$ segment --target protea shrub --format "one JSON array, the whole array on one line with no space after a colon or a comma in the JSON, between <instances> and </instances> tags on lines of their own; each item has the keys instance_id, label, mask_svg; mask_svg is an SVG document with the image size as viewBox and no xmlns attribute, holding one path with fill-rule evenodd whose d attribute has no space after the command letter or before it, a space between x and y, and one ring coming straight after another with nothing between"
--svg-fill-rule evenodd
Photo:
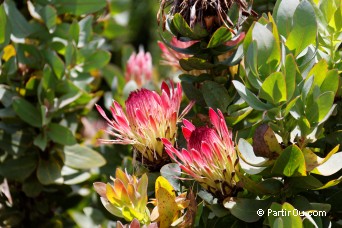
<instances>
[{"instance_id":1,"label":"protea shrub","mask_svg":"<svg viewBox=\"0 0 342 228\"><path fill-rule=\"evenodd\" d=\"M205 189L221 200L227 197L236 195L237 189L236 184L238 180L235 174L235 167L238 161L238 157L233 144L231 132L228 131L223 115L219 109L217 113L211 108L209 111L209 116L212 127L205 126L195 127L192 123L185 119L183 121L182 131L187 143L187 149L177 150L168 139L163 139L166 151L174 161L178 163L183 171L195 180Z\"/></svg>"},{"instance_id":2,"label":"protea shrub","mask_svg":"<svg viewBox=\"0 0 342 228\"><path fill-rule=\"evenodd\" d=\"M117 102L113 100L113 106L110 108L113 118L109 119L104 111L100 106L96 105L98 111L107 122L110 128L105 130L109 135L114 136L114 139L100 139L100 143L115 144L133 145L137 160L139 161L151 171L159 170L165 164L169 163L169 157L164 148L161 138L166 138L173 144L175 141L177 130L177 123L191 108L193 104L192 101L179 116L179 111L182 98L182 89L180 83L178 83L176 89L171 82L171 89L164 81L161 86L161 95L153 91L144 88L135 91L131 93L125 103L126 107L126 112L124 112L122 106Z\"/></svg>"}]
</instances>

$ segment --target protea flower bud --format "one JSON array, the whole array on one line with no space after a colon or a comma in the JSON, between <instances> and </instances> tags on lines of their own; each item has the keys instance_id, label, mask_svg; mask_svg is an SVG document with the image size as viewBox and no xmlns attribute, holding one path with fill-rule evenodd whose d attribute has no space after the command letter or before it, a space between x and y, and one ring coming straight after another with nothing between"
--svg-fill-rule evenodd
<instances>
[{"instance_id":1,"label":"protea flower bud","mask_svg":"<svg viewBox=\"0 0 342 228\"><path fill-rule=\"evenodd\" d=\"M152 58L150 53L149 52L145 52L143 48L140 48L138 53L137 55L134 51L128 60L126 66L125 78L127 82L131 81L132 79L137 84L138 88L140 88L145 84L151 80L152 76Z\"/></svg>"},{"instance_id":2,"label":"protea flower bud","mask_svg":"<svg viewBox=\"0 0 342 228\"><path fill-rule=\"evenodd\" d=\"M116 170L116 178L111 178L113 181L113 185L106 183L98 182L94 183L94 187L96 191L101 197L101 201L104 206L109 212L118 217L124 218L128 221L132 221L135 217L142 224L150 224L150 212L146 206L148 201L147 192L148 179L146 173L139 179L124 172L118 168Z\"/></svg>"},{"instance_id":3,"label":"protea flower bud","mask_svg":"<svg viewBox=\"0 0 342 228\"><path fill-rule=\"evenodd\" d=\"M100 142L111 144L132 144L137 154L137 159L143 163L150 171L159 170L160 167L168 162L169 156L165 153L163 144L160 138L165 138L174 144L177 130L177 121L180 119L189 111L193 104L192 102L186 107L180 116L178 114L182 97L182 89L179 82L176 89L171 82L171 88L163 81L161 88L161 96L153 91L148 90L144 88L131 93L126 101L126 114L122 108L115 100L111 109L113 119L109 119L101 107L96 105L99 112L107 121L111 129L106 131L110 135L114 136L116 139L100 139Z\"/></svg>"},{"instance_id":4,"label":"protea flower bud","mask_svg":"<svg viewBox=\"0 0 342 228\"><path fill-rule=\"evenodd\" d=\"M236 186L237 178L235 175L235 166L237 163L238 158L231 138L232 136L227 127L223 116L219 109L217 114L213 109L209 109L209 114L210 120L213 126L211 127L204 126L200 127L196 127L191 123L184 119L183 122L184 126L182 128L183 134L187 142L187 149L183 149L179 151L173 147L169 140L165 139L161 139L165 145L165 149L172 159L178 163L183 171L189 175L201 185L205 189L215 195L217 198L222 200L227 197L232 196L236 193Z\"/></svg>"}]
</instances>

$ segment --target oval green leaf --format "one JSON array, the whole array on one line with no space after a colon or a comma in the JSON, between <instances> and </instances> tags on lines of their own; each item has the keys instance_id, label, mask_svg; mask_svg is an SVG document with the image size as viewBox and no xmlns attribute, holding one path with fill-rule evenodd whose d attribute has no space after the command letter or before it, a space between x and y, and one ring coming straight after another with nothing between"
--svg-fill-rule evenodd
<instances>
[{"instance_id":1,"label":"oval green leaf","mask_svg":"<svg viewBox=\"0 0 342 228\"><path fill-rule=\"evenodd\" d=\"M62 167L60 163L61 162L56 159L57 158L51 157L47 160L43 159L40 159L39 162L37 172L37 177L40 182L45 185L57 183L60 183L62 180L61 171Z\"/></svg>"},{"instance_id":2,"label":"oval green leaf","mask_svg":"<svg viewBox=\"0 0 342 228\"><path fill-rule=\"evenodd\" d=\"M65 127L55 123L50 123L48 126L47 133L48 137L53 141L60 144L65 145L72 145L76 143L76 141L73 134L72 133L69 129Z\"/></svg>"},{"instance_id":3,"label":"oval green leaf","mask_svg":"<svg viewBox=\"0 0 342 228\"><path fill-rule=\"evenodd\" d=\"M40 128L41 126L42 128L42 121L41 112L30 103L24 99L22 98L16 98L13 102L13 108L16 113L20 118L21 119L32 126Z\"/></svg>"},{"instance_id":4,"label":"oval green leaf","mask_svg":"<svg viewBox=\"0 0 342 228\"><path fill-rule=\"evenodd\" d=\"M65 163L65 165L78 169L88 169L103 166L106 162L102 155L98 153L98 152L87 147L77 144L76 145L64 147Z\"/></svg>"}]
</instances>

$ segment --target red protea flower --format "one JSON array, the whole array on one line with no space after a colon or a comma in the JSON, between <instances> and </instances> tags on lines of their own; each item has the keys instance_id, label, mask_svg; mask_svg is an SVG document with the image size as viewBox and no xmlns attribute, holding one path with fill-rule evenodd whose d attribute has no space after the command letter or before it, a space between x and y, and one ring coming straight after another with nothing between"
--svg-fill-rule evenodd
<instances>
[{"instance_id":1,"label":"red protea flower","mask_svg":"<svg viewBox=\"0 0 342 228\"><path fill-rule=\"evenodd\" d=\"M191 108L193 104L193 101L186 107L180 116L178 115L182 96L182 89L179 82L176 89L171 82L171 88L163 81L161 88L161 95L153 91L148 90L144 88L131 93L126 101L126 114L118 102L114 101L113 105L110 109L112 113L113 119L109 119L101 107L96 105L99 112L107 121L111 129L105 131L110 135L114 136L116 139L100 139L100 142L112 144L132 144L137 154L137 159L147 166L151 171L159 169L162 165L167 163L169 159L168 155L164 151L164 147L161 138L167 138L172 144L175 140L177 129L177 121L183 117Z\"/></svg>"},{"instance_id":2,"label":"red protea flower","mask_svg":"<svg viewBox=\"0 0 342 228\"><path fill-rule=\"evenodd\" d=\"M220 199L222 199L235 194L237 178L235 175L235 167L238 158L231 138L232 136L227 127L223 115L219 109L217 114L213 109L209 109L209 116L213 127L201 126L203 127L196 127L191 123L185 119L183 121L184 126L182 128L183 134L187 142L187 149L177 150L168 139L162 139L166 151L172 159L178 163L183 171L189 175L195 180L200 183L200 185Z\"/></svg>"},{"instance_id":3,"label":"red protea flower","mask_svg":"<svg viewBox=\"0 0 342 228\"><path fill-rule=\"evenodd\" d=\"M127 82L131 81L131 80L135 81L139 89L140 88L152 79L152 58L150 53L149 52L145 52L143 48L140 48L140 49L137 55L134 51L128 60L126 66L125 78Z\"/></svg>"}]
</instances>

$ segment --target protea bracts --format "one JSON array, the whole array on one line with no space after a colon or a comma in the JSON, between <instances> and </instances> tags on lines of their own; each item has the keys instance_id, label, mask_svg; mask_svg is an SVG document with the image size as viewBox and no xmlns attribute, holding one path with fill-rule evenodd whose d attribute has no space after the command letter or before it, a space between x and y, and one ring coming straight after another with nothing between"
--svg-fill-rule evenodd
<instances>
[{"instance_id":1,"label":"protea bracts","mask_svg":"<svg viewBox=\"0 0 342 228\"><path fill-rule=\"evenodd\" d=\"M101 197L101 201L104 206L109 212L118 217L124 218L128 221L132 221L135 217L142 224L150 224L150 214L149 210L146 205L148 200L147 194L147 190L148 180L146 173L139 179L134 176L129 175L127 172L123 172L121 169L117 168L116 171L116 178L111 178L113 181L113 186L109 183L95 182L94 187L96 191Z\"/></svg>"},{"instance_id":2,"label":"protea bracts","mask_svg":"<svg viewBox=\"0 0 342 228\"><path fill-rule=\"evenodd\" d=\"M102 108L96 104L96 106L100 114L104 117L111 129L106 130L107 133L115 137L115 139L100 139L100 142L110 144L118 144L133 145L135 152L137 152L137 160L144 164L151 171L158 170L169 161L169 157L164 148L161 138L165 138L174 143L177 131L177 123L191 108L193 104L192 102L185 108L183 112L179 115L180 104L182 99L182 89L179 82L176 89L171 82L171 88L163 81L161 88L161 95L153 91L148 90L144 88L131 93L126 101L126 113L124 112L122 106L114 100L113 105L110 109L114 119L109 119Z\"/></svg>"},{"instance_id":3,"label":"protea bracts","mask_svg":"<svg viewBox=\"0 0 342 228\"><path fill-rule=\"evenodd\" d=\"M211 33L221 26L225 26L228 28L232 28L240 26L243 21L250 15L257 15L251 8L251 1L247 0L181 0L161 0L160 9L159 8L158 19L162 16L164 23L166 18L164 14L164 10L168 5L172 5L171 6L169 14L171 17L177 13L179 13L185 20L189 24L191 28L198 24L205 28ZM229 16L229 11L233 9L238 15L237 22ZM235 15L236 13L232 13Z\"/></svg>"},{"instance_id":4,"label":"protea bracts","mask_svg":"<svg viewBox=\"0 0 342 228\"><path fill-rule=\"evenodd\" d=\"M138 53L133 52L129 58L126 65L126 69L125 76L126 82L133 81L135 82L138 88L142 88L141 87L152 79L152 58L150 53L149 52L145 52L143 48L140 48Z\"/></svg>"},{"instance_id":5,"label":"protea bracts","mask_svg":"<svg viewBox=\"0 0 342 228\"><path fill-rule=\"evenodd\" d=\"M197 181L205 189L215 195L218 199L222 200L227 197L235 195L237 188L236 189L237 178L235 175L235 169L238 159L231 137L232 137L227 127L222 113L218 110L217 114L213 109L209 109L209 114L210 120L213 126L211 127L204 126L200 127L195 127L192 123L185 119L183 121L184 126L182 128L183 134L187 142L187 149L183 149L180 151L174 148L171 142L167 139L162 139L165 146L165 149L172 159L178 163L183 171Z\"/></svg>"}]
</instances>

